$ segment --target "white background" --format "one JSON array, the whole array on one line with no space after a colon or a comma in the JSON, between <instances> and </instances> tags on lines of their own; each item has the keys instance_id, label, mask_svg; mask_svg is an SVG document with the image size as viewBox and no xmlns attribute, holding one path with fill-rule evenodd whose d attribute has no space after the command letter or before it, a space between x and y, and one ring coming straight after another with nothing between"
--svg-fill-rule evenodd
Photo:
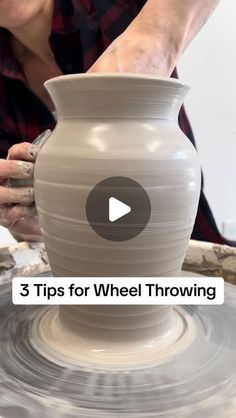
<instances>
[{"instance_id":1,"label":"white background","mask_svg":"<svg viewBox=\"0 0 236 418\"><path fill-rule=\"evenodd\" d=\"M236 0L222 0L215 12L184 54L178 67L181 78L191 85L191 89L186 101L186 106L195 135L205 178L205 191L220 230L224 221L233 221L232 231L227 234L228 238L236 239L236 22ZM15 242L12 238L0 228L0 244Z\"/></svg>"},{"instance_id":2,"label":"white background","mask_svg":"<svg viewBox=\"0 0 236 418\"><path fill-rule=\"evenodd\" d=\"M5 245L12 244L16 242L15 240L8 231L8 230L0 226L0 246Z\"/></svg>"},{"instance_id":3,"label":"white background","mask_svg":"<svg viewBox=\"0 0 236 418\"><path fill-rule=\"evenodd\" d=\"M232 221L236 223L236 19L236 0L223 0L184 54L178 67L180 77L190 84L191 90L186 100L186 107L195 136L204 174L205 186L205 192L216 219L218 225L221 231L223 221ZM227 237L236 239L236 224L233 232Z\"/></svg>"}]
</instances>

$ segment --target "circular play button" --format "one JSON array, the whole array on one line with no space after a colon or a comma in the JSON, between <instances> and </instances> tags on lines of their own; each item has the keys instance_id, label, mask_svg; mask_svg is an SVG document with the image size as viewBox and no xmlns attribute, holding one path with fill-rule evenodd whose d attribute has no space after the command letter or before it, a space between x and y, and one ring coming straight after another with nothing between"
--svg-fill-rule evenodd
<instances>
[{"instance_id":1,"label":"circular play button","mask_svg":"<svg viewBox=\"0 0 236 418\"><path fill-rule=\"evenodd\" d=\"M128 177L109 177L98 183L91 191L88 197L86 205L86 214L90 225L98 235L105 239L113 241L125 241L135 237L143 231L149 221L151 210L151 204L147 193L140 184Z\"/></svg>"}]
</instances>

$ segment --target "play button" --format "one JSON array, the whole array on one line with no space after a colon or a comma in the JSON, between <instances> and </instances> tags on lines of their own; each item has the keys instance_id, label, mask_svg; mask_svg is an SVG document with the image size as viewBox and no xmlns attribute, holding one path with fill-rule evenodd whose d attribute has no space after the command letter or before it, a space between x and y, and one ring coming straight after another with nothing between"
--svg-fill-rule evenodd
<instances>
[{"instance_id":1,"label":"play button","mask_svg":"<svg viewBox=\"0 0 236 418\"><path fill-rule=\"evenodd\" d=\"M118 177L108 177L97 184L91 191L88 197L86 205L86 213L88 221L92 229L102 238L112 241L124 241L132 239L141 233L145 228L150 218L151 208L150 200L147 193L141 185L132 179L127 177Z\"/></svg>"},{"instance_id":2,"label":"play button","mask_svg":"<svg viewBox=\"0 0 236 418\"><path fill-rule=\"evenodd\" d=\"M112 197L110 198L109 199L109 220L110 222L114 222L127 214L131 211L131 207L125 204L119 200L113 197Z\"/></svg>"}]
</instances>

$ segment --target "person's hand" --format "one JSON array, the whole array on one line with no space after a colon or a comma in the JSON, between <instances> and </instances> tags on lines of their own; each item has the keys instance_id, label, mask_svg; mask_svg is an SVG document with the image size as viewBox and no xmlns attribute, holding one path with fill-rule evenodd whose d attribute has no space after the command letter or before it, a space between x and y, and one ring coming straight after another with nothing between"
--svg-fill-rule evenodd
<instances>
[{"instance_id":1,"label":"person's hand","mask_svg":"<svg viewBox=\"0 0 236 418\"><path fill-rule=\"evenodd\" d=\"M169 77L172 73L181 55L206 21L217 5L221 0L182 0L178 1L172 0L147 0L140 12L123 33L115 39L89 70L91 72L121 72L154 74L158 76Z\"/></svg>"},{"instance_id":2,"label":"person's hand","mask_svg":"<svg viewBox=\"0 0 236 418\"><path fill-rule=\"evenodd\" d=\"M117 38L113 42L90 68L87 72L119 72L147 74L154 74L158 76L169 77L174 69L178 55L174 43L167 46L166 41L160 37L159 40L149 35L129 30L127 33L125 32Z\"/></svg>"},{"instance_id":3,"label":"person's hand","mask_svg":"<svg viewBox=\"0 0 236 418\"><path fill-rule=\"evenodd\" d=\"M25 143L17 144L10 148L7 159L0 159L0 225L9 228L10 232L18 239L32 241L41 239L41 232L35 208L34 200L33 181L32 184L29 179L33 179L34 164L39 146L24 142ZM9 179L27 179L31 184L29 186L23 187L10 187Z\"/></svg>"}]
</instances>

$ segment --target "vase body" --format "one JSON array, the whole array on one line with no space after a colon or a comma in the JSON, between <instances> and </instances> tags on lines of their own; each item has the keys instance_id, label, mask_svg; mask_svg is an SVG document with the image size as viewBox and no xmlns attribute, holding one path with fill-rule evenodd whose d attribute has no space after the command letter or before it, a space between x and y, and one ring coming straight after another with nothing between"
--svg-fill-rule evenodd
<instances>
[{"instance_id":1,"label":"vase body","mask_svg":"<svg viewBox=\"0 0 236 418\"><path fill-rule=\"evenodd\" d=\"M53 273L57 276L173 276L179 274L195 220L200 190L200 168L197 154L193 146L180 129L177 122L179 110L188 88L176 80L160 79L150 76L107 74L63 76L47 81L46 85L57 110L58 122L55 129L39 153L35 167L35 199L44 240ZM95 185L107 178L115 176L129 177L141 185L148 194L151 205L151 212L149 222L140 234L133 238L122 242L107 240L98 235L91 227L86 217L86 204L88 197Z\"/></svg>"}]
</instances>

